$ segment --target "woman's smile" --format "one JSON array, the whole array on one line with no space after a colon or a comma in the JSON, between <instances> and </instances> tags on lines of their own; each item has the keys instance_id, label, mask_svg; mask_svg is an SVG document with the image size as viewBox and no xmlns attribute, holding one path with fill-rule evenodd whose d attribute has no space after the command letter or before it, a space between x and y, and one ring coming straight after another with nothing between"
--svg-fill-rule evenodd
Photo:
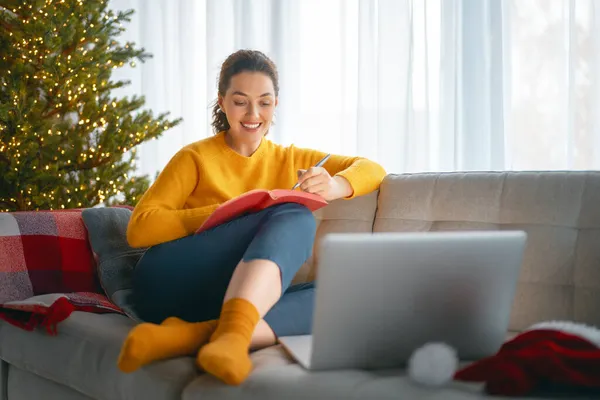
<instances>
[{"instance_id":1,"label":"woman's smile","mask_svg":"<svg viewBox=\"0 0 600 400\"><path fill-rule=\"evenodd\" d=\"M245 130L250 132L251 133L255 133L259 130L262 125L262 123L260 122L242 122L240 123Z\"/></svg>"}]
</instances>

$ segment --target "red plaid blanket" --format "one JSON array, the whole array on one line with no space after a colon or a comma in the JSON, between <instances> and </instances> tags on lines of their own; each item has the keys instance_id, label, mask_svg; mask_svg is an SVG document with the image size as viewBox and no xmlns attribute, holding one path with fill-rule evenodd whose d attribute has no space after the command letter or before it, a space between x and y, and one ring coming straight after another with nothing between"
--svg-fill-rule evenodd
<instances>
[{"instance_id":1,"label":"red plaid blanket","mask_svg":"<svg viewBox=\"0 0 600 400\"><path fill-rule=\"evenodd\" d=\"M38 326L44 326L50 334L56 333L56 324L64 320L75 310L99 313L112 312L123 312L105 296L98 282L94 255L89 244L87 232L81 216L81 210L74 210L0 213L0 317L12 324L31 331Z\"/></svg>"}]
</instances>

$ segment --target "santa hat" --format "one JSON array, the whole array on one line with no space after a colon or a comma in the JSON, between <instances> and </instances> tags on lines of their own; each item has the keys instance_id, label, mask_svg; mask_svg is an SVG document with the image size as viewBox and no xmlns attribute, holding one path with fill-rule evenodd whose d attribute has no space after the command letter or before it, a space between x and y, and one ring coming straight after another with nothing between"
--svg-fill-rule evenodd
<instances>
[{"instance_id":1,"label":"santa hat","mask_svg":"<svg viewBox=\"0 0 600 400\"><path fill-rule=\"evenodd\" d=\"M456 350L443 343L430 343L415 351L409 362L408 374L414 381L427 386L440 386L452 380L485 383L485 390L489 395L522 396L528 394L545 384L560 385L581 389L600 389L600 330L590 326L562 321L552 321L536 324L505 343L495 355L475 362L457 371L458 361Z\"/></svg>"}]
</instances>

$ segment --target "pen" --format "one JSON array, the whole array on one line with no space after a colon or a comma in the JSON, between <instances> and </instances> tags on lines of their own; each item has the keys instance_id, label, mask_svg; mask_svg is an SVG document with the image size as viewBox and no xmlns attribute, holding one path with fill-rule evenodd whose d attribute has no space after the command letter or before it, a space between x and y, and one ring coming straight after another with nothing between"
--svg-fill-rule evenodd
<instances>
[{"instance_id":1,"label":"pen","mask_svg":"<svg viewBox=\"0 0 600 400\"><path fill-rule=\"evenodd\" d=\"M324 158L319 161L314 167L320 167L330 158L331 154L327 154ZM291 190L295 190L301 184L298 182L293 186Z\"/></svg>"}]
</instances>

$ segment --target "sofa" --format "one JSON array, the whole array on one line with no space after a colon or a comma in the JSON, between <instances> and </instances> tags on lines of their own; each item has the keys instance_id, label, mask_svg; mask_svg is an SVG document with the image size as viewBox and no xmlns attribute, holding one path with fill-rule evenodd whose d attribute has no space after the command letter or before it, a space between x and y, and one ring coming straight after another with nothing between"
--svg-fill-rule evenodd
<instances>
[{"instance_id":1,"label":"sofa","mask_svg":"<svg viewBox=\"0 0 600 400\"><path fill-rule=\"evenodd\" d=\"M562 172L477 172L427 173L388 175L377 192L350 200L337 201L314 213L318 223L316 243L330 232L391 232L481 230L525 230L529 235L507 334L507 338L537 322L560 319L600 326L600 171ZM42 330L27 332L4 322L0 322L0 400L101 400L300 399L475 399L486 398L482 385L453 382L441 388L422 387L411 381L402 368L376 371L352 370L309 373L292 360L279 344L253 353L254 370L248 380L239 387L229 387L209 375L196 371L193 356L156 362L129 375L117 370L116 361L123 340L136 322L123 315L76 312L59 325L58 335L50 336ZM295 283L318 279L319 253L316 245L315 252L295 276ZM554 393L540 393L528 398L554 398Z\"/></svg>"}]
</instances>

